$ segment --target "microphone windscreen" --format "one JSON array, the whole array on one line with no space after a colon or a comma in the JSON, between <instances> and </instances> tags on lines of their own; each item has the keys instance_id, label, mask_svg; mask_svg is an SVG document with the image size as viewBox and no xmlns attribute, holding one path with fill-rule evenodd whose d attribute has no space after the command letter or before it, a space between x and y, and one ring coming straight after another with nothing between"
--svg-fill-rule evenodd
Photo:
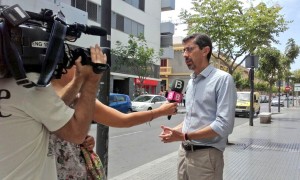
<instances>
[{"instance_id":1,"label":"microphone windscreen","mask_svg":"<svg viewBox=\"0 0 300 180\"><path fill-rule=\"evenodd\" d=\"M184 81L179 79L176 79L172 82L171 87L171 91L177 91L175 92L181 93L183 91L184 85Z\"/></svg>"},{"instance_id":2,"label":"microphone windscreen","mask_svg":"<svg viewBox=\"0 0 300 180\"><path fill-rule=\"evenodd\" d=\"M87 25L86 30L84 33L92 35L102 36L106 36L107 34L107 32L104 28L97 26L90 25L92 26L88 26Z\"/></svg>"}]
</instances>

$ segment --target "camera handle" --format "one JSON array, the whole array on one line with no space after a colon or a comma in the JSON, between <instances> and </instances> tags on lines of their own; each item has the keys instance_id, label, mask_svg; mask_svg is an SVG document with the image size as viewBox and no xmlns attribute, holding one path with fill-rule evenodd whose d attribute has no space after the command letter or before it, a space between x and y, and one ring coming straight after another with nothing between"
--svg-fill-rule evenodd
<instances>
[{"instance_id":1,"label":"camera handle","mask_svg":"<svg viewBox=\"0 0 300 180\"><path fill-rule=\"evenodd\" d=\"M40 75L37 85L39 86L43 86L44 87L48 85L53 75L54 71L55 71L59 60L63 58L64 43L65 35L66 37L67 26L63 24L59 21L55 20L53 25L52 28L51 34L49 38L49 42L44 61L42 65L42 69Z\"/></svg>"},{"instance_id":2,"label":"camera handle","mask_svg":"<svg viewBox=\"0 0 300 180\"><path fill-rule=\"evenodd\" d=\"M92 66L93 70L94 73L99 74L109 69L111 67L107 64L99 63L95 63L91 61L90 52L89 54L90 49L77 48L77 49L71 51L72 57L71 61L71 65L74 65L76 59L80 56L82 57L81 64L84 65L88 65Z\"/></svg>"}]
</instances>

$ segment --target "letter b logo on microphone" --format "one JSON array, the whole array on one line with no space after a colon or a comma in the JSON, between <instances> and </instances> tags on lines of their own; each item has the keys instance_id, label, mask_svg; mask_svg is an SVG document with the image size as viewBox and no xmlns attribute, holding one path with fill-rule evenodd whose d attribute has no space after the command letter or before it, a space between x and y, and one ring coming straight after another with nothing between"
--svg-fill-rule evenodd
<instances>
[{"instance_id":1,"label":"letter b logo on microphone","mask_svg":"<svg viewBox=\"0 0 300 180\"><path fill-rule=\"evenodd\" d=\"M184 82L181 80L175 80L174 87L174 88L179 89L183 89Z\"/></svg>"}]
</instances>

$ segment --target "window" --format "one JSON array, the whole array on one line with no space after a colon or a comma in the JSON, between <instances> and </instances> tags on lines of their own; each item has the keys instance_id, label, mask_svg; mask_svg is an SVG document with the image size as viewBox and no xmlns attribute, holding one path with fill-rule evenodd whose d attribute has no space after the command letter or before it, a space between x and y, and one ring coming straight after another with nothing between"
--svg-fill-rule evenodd
<instances>
[{"instance_id":1,"label":"window","mask_svg":"<svg viewBox=\"0 0 300 180\"><path fill-rule=\"evenodd\" d=\"M143 11L145 11L145 0L139 0L139 9Z\"/></svg>"},{"instance_id":2,"label":"window","mask_svg":"<svg viewBox=\"0 0 300 180\"><path fill-rule=\"evenodd\" d=\"M129 34L133 34L131 35L137 36L142 33L143 35L144 33L144 25L141 24L128 18L114 12L112 12L111 27L126 33Z\"/></svg>"},{"instance_id":3,"label":"window","mask_svg":"<svg viewBox=\"0 0 300 180\"><path fill-rule=\"evenodd\" d=\"M133 34L135 36L139 35L138 34L138 26L137 22L133 21L132 21L131 25L132 23L132 30L131 34Z\"/></svg>"},{"instance_id":4,"label":"window","mask_svg":"<svg viewBox=\"0 0 300 180\"><path fill-rule=\"evenodd\" d=\"M138 24L138 30L137 34L139 35L140 34L144 34L144 25L140 24Z\"/></svg>"},{"instance_id":5,"label":"window","mask_svg":"<svg viewBox=\"0 0 300 180\"><path fill-rule=\"evenodd\" d=\"M116 28L116 23L117 25L116 20L117 14L113 12L112 11L111 20L111 28L117 29Z\"/></svg>"},{"instance_id":6,"label":"window","mask_svg":"<svg viewBox=\"0 0 300 180\"><path fill-rule=\"evenodd\" d=\"M132 30L132 21L130 19L126 18L124 20L124 32L128 34L131 34Z\"/></svg>"},{"instance_id":7,"label":"window","mask_svg":"<svg viewBox=\"0 0 300 180\"><path fill-rule=\"evenodd\" d=\"M167 67L167 59L161 59L161 67Z\"/></svg>"},{"instance_id":8,"label":"window","mask_svg":"<svg viewBox=\"0 0 300 180\"><path fill-rule=\"evenodd\" d=\"M166 99L165 97L158 97L160 98L160 102L161 100L162 102L167 100Z\"/></svg>"},{"instance_id":9,"label":"window","mask_svg":"<svg viewBox=\"0 0 300 180\"><path fill-rule=\"evenodd\" d=\"M71 0L71 6L75 7L86 12L88 12L88 19L96 22L101 23L101 6L95 3L89 1L83 0Z\"/></svg>"},{"instance_id":10,"label":"window","mask_svg":"<svg viewBox=\"0 0 300 180\"><path fill-rule=\"evenodd\" d=\"M121 102L126 101L124 96L117 96L118 102Z\"/></svg>"},{"instance_id":11,"label":"window","mask_svg":"<svg viewBox=\"0 0 300 180\"><path fill-rule=\"evenodd\" d=\"M160 98L158 97L154 97L152 101L152 103L159 102L160 100Z\"/></svg>"},{"instance_id":12,"label":"window","mask_svg":"<svg viewBox=\"0 0 300 180\"><path fill-rule=\"evenodd\" d=\"M124 17L118 14L117 13L116 20L116 29L124 32Z\"/></svg>"},{"instance_id":13,"label":"window","mask_svg":"<svg viewBox=\"0 0 300 180\"><path fill-rule=\"evenodd\" d=\"M145 0L122 0L129 4L143 11L145 10Z\"/></svg>"},{"instance_id":14,"label":"window","mask_svg":"<svg viewBox=\"0 0 300 180\"><path fill-rule=\"evenodd\" d=\"M87 9L87 1L85 0L72 0L71 5L81 10L86 11Z\"/></svg>"},{"instance_id":15,"label":"window","mask_svg":"<svg viewBox=\"0 0 300 180\"><path fill-rule=\"evenodd\" d=\"M87 5L88 13L88 18L94 21L97 21L97 5L94 3L90 2L89 1Z\"/></svg>"}]
</instances>

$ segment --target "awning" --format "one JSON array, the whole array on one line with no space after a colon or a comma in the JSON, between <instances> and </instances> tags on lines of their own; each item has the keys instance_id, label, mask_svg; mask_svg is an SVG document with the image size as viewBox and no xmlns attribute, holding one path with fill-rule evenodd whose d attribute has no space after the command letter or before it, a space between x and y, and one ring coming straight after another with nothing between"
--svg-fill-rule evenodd
<instances>
[{"instance_id":1,"label":"awning","mask_svg":"<svg viewBox=\"0 0 300 180\"><path fill-rule=\"evenodd\" d=\"M158 81L145 79L143 83L143 85L157 86L158 85ZM134 83L137 84L135 85L140 84L140 79L139 78L135 78L134 81Z\"/></svg>"}]
</instances>

